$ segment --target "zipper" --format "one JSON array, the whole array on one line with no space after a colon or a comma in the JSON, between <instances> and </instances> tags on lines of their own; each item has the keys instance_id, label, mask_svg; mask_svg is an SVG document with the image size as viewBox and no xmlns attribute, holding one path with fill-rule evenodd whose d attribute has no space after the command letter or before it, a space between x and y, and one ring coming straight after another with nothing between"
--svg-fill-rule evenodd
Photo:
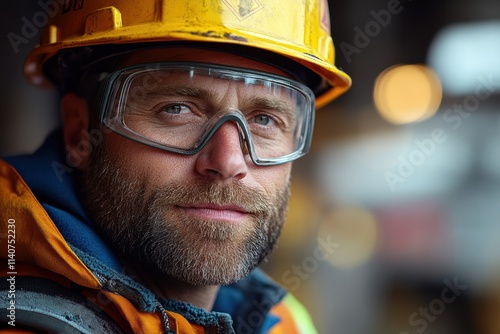
<instances>
[{"instance_id":1,"label":"zipper","mask_svg":"<svg viewBox=\"0 0 500 334\"><path fill-rule=\"evenodd\" d=\"M171 330L167 313L165 309L158 300L158 304L157 308L161 314L164 330L166 334L177 334ZM94 275L98 280L102 287L107 289L109 291L114 293L118 293L113 289L114 287L114 283L113 285L112 280L108 280L105 276L99 273L93 272Z\"/></svg>"},{"instance_id":2,"label":"zipper","mask_svg":"<svg viewBox=\"0 0 500 334\"><path fill-rule=\"evenodd\" d=\"M172 330L171 330L167 313L166 309L162 306L160 302L158 302L158 308L161 313L163 322L164 329L166 334L174 334L176 333Z\"/></svg>"}]
</instances>

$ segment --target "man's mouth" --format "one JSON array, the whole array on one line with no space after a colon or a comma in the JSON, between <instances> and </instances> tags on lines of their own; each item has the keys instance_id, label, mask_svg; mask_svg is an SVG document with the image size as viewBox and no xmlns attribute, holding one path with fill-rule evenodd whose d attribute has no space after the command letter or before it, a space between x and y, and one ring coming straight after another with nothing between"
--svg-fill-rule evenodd
<instances>
[{"instance_id":1,"label":"man's mouth","mask_svg":"<svg viewBox=\"0 0 500 334\"><path fill-rule=\"evenodd\" d=\"M250 212L247 211L239 206L235 205L220 205L208 203L196 203L194 204L182 204L175 206L180 210L191 217L203 220L216 221L222 221L232 223L239 223L250 215Z\"/></svg>"}]
</instances>

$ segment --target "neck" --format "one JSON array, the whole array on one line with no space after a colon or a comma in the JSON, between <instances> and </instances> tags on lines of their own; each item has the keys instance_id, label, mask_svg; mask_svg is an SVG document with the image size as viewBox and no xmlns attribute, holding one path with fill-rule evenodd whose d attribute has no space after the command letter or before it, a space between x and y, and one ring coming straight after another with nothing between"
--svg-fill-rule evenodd
<instances>
[{"instance_id":1,"label":"neck","mask_svg":"<svg viewBox=\"0 0 500 334\"><path fill-rule=\"evenodd\" d=\"M193 286L172 278L168 278L151 290L157 295L162 298L187 302L199 308L203 308L207 311L211 311L213 307L219 287L220 286Z\"/></svg>"},{"instance_id":2,"label":"neck","mask_svg":"<svg viewBox=\"0 0 500 334\"><path fill-rule=\"evenodd\" d=\"M171 277L158 275L152 275L147 271L136 269L138 267L128 268L131 273L136 279L152 291L156 296L160 298L185 302L189 303L196 307L204 309L209 312L212 310L220 286L194 286Z\"/></svg>"}]
</instances>

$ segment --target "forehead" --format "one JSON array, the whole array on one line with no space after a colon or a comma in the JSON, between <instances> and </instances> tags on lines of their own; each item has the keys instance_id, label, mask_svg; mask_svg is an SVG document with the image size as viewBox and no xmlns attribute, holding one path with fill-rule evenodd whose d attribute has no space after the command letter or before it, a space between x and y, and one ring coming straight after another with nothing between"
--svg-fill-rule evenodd
<instances>
[{"instance_id":1,"label":"forehead","mask_svg":"<svg viewBox=\"0 0 500 334\"><path fill-rule=\"evenodd\" d=\"M254 73L246 76L245 72L239 71L232 73L226 67L222 68L216 65L205 67L193 67L180 65L173 63L171 68L166 62L161 68L150 71L141 67L137 73L132 72L130 77L125 80L129 83L124 87L124 93L127 97L127 103L134 102L134 104L149 105L156 103L160 100L166 101L172 99L201 103L222 103L233 102L245 107L256 106L285 110L292 109L299 98L296 91L291 89L277 81L272 81L268 76L260 77Z\"/></svg>"},{"instance_id":2,"label":"forehead","mask_svg":"<svg viewBox=\"0 0 500 334\"><path fill-rule=\"evenodd\" d=\"M197 62L210 63L218 65L232 66L236 67L245 68L278 75L289 78L291 76L279 69L270 65L254 60L225 52L221 52L217 51L199 48L182 48L176 47L174 48L165 48L141 50L127 54L121 63L120 67L156 62Z\"/></svg>"}]
</instances>

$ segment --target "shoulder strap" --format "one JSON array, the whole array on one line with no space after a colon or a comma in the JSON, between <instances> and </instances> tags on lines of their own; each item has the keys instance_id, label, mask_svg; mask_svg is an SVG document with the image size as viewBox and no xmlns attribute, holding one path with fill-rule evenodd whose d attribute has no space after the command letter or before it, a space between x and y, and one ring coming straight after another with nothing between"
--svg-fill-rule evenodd
<instances>
[{"instance_id":1,"label":"shoulder strap","mask_svg":"<svg viewBox=\"0 0 500 334\"><path fill-rule=\"evenodd\" d=\"M7 311L7 317L1 317L0 322L1 326L5 329L15 324L15 329L25 329L35 331L39 333L67 333L71 334L92 333L124 333L119 327L109 316L83 296L75 289L69 289L50 280L32 277L14 277L3 277L0 281L0 309Z\"/></svg>"}]
</instances>

